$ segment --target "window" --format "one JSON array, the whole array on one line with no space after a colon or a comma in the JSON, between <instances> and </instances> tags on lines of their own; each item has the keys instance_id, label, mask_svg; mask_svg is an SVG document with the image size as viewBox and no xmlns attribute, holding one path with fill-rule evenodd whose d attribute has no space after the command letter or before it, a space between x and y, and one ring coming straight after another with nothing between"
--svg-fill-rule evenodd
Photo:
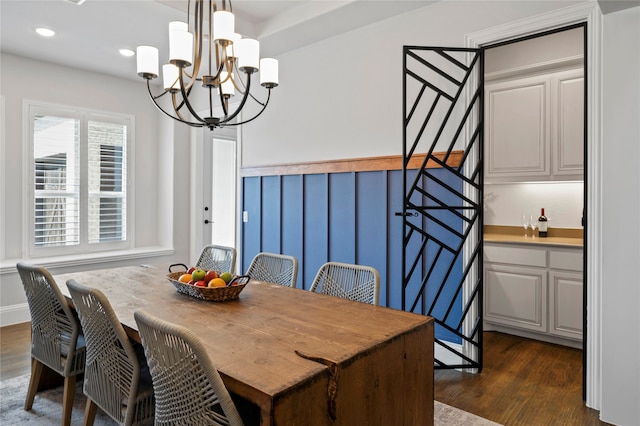
<instances>
[{"instance_id":1,"label":"window","mask_svg":"<svg viewBox=\"0 0 640 426\"><path fill-rule=\"evenodd\" d=\"M33 195L31 204L33 215L30 237L32 255L70 254L128 248L129 244L127 229L128 183L128 153L132 119L53 107L30 105L29 109Z\"/></svg>"}]
</instances>

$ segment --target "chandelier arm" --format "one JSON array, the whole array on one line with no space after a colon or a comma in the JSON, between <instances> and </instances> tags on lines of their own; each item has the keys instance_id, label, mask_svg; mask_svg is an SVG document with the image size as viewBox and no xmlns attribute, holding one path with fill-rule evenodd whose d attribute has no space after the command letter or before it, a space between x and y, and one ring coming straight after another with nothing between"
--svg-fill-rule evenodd
<instances>
[{"instance_id":1,"label":"chandelier arm","mask_svg":"<svg viewBox=\"0 0 640 426\"><path fill-rule=\"evenodd\" d=\"M239 84L237 83L235 79L232 79L232 81L236 90L243 95L245 94L246 88L246 87L242 79L238 78L239 82ZM232 65L232 69L235 69L235 75L239 76L240 72L237 67L237 61L238 63L237 59ZM242 89L239 85L240 83L242 85ZM243 87L245 89L243 92Z\"/></svg>"},{"instance_id":2,"label":"chandelier arm","mask_svg":"<svg viewBox=\"0 0 640 426\"><path fill-rule=\"evenodd\" d=\"M244 121L237 123L233 123L225 124L225 126L236 126L245 124L250 122L254 120L260 116L265 110L269 102L271 89L268 89L268 95L267 99L264 104L260 103L262 105L263 105L262 109L253 117L245 121Z\"/></svg>"},{"instance_id":3,"label":"chandelier arm","mask_svg":"<svg viewBox=\"0 0 640 426\"><path fill-rule=\"evenodd\" d=\"M197 1L194 7L194 21L193 23L195 35L195 57L194 62L192 65L192 73L187 72L185 67L183 70L184 74L189 78L189 83L187 87L190 90L193 85L199 80L197 77L200 69L202 53L202 45L201 41L202 35L202 3ZM191 9L189 0L188 5L188 13L187 17L188 23Z\"/></svg>"},{"instance_id":4,"label":"chandelier arm","mask_svg":"<svg viewBox=\"0 0 640 426\"><path fill-rule=\"evenodd\" d=\"M150 80L147 80L147 86L149 94L154 104L158 110L170 118L193 127L203 127L203 123L196 123L184 120L174 116L168 113L158 104L156 100L157 98L153 96L150 86ZM168 92L164 92L164 94ZM157 96L159 97L163 95Z\"/></svg>"},{"instance_id":5,"label":"chandelier arm","mask_svg":"<svg viewBox=\"0 0 640 426\"><path fill-rule=\"evenodd\" d=\"M251 75L249 72L247 75L247 79L246 90L244 94L241 102L237 109L231 115L220 121L223 124L228 122L235 118L240 112L243 108L245 104L249 94L251 82Z\"/></svg>"},{"instance_id":6,"label":"chandelier arm","mask_svg":"<svg viewBox=\"0 0 640 426\"><path fill-rule=\"evenodd\" d=\"M249 93L249 95L254 101L260 105L266 106L266 103L264 104L260 101L251 93ZM270 95L270 88L269 90L269 97ZM269 100L265 101L268 102L268 101Z\"/></svg>"},{"instance_id":7,"label":"chandelier arm","mask_svg":"<svg viewBox=\"0 0 640 426\"><path fill-rule=\"evenodd\" d=\"M185 99L184 97L182 101L176 108L174 104L174 109L176 110L176 114L185 104ZM191 95L190 94L192 88L188 88L186 91L187 95L187 97Z\"/></svg>"},{"instance_id":8,"label":"chandelier arm","mask_svg":"<svg viewBox=\"0 0 640 426\"><path fill-rule=\"evenodd\" d=\"M208 43L208 66L209 74L211 74L212 64L213 59L212 56L212 48L213 26L213 19L212 0L209 0L208 14L209 22L208 31L210 38ZM216 63L217 61L217 45L216 47Z\"/></svg>"},{"instance_id":9,"label":"chandelier arm","mask_svg":"<svg viewBox=\"0 0 640 426\"><path fill-rule=\"evenodd\" d=\"M181 67L179 71L180 81L180 87L183 99L183 103L187 108L190 112L192 114L193 118L202 123L206 122L196 113L196 112L191 105L188 99L188 95L184 85L183 70Z\"/></svg>"},{"instance_id":10,"label":"chandelier arm","mask_svg":"<svg viewBox=\"0 0 640 426\"><path fill-rule=\"evenodd\" d=\"M239 78L240 82L245 90L245 91L242 90L237 83L235 79L231 79L232 83L233 81L234 86L238 92L244 95L246 93L244 92L249 92L249 95L255 102L262 106L265 105L260 101L251 93L249 91L244 84L244 82L240 79Z\"/></svg>"},{"instance_id":11,"label":"chandelier arm","mask_svg":"<svg viewBox=\"0 0 640 426\"><path fill-rule=\"evenodd\" d=\"M165 89L161 94L157 95L153 95L150 90L150 87L149 89L149 93L151 97L153 100L158 99L170 92L170 90L169 89ZM147 80L147 84L149 87L149 80Z\"/></svg>"},{"instance_id":12,"label":"chandelier arm","mask_svg":"<svg viewBox=\"0 0 640 426\"><path fill-rule=\"evenodd\" d=\"M226 117L228 114L228 102L226 102L224 96L222 92L222 88L220 85L220 90L218 90L220 102L223 110L223 115ZM213 115L213 109L211 109L211 115ZM212 97L210 94L210 99L211 101Z\"/></svg>"},{"instance_id":13,"label":"chandelier arm","mask_svg":"<svg viewBox=\"0 0 640 426\"><path fill-rule=\"evenodd\" d=\"M175 113L179 120L183 122L187 120L183 117L180 111L181 108L184 103L185 102L181 102L179 107L178 105L177 107L177 101L176 92L172 93L172 102Z\"/></svg>"}]
</instances>

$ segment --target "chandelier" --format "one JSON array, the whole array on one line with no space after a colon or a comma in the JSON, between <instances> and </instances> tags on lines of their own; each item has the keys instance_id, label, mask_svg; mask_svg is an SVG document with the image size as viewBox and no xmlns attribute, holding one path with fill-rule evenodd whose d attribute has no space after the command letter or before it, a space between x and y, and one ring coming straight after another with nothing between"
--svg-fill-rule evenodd
<instances>
[{"instance_id":1,"label":"chandelier","mask_svg":"<svg viewBox=\"0 0 640 426\"><path fill-rule=\"evenodd\" d=\"M154 96L150 82L159 76L159 57L157 48L150 46L137 46L137 74L146 80L149 94L156 107L166 115L182 123L196 127L207 127L211 130L220 127L245 124L257 118L265 109L270 99L271 89L278 85L278 60L271 58L259 59L259 41L243 37L235 31L235 21L230 0L222 0L220 9L215 0L188 0L187 22L169 22L169 62L162 67L164 90ZM209 100L207 116L199 115L189 98L203 88ZM266 99L263 103L251 93L252 76L259 71L260 85L267 89ZM258 104L258 112L252 117L240 122L234 120L244 108L248 99ZM158 99L166 94L170 95L172 108L160 106ZM241 96L241 100L230 108L229 100L237 91ZM214 110L218 112L219 116L214 116ZM186 110L191 116L185 116Z\"/></svg>"}]
</instances>

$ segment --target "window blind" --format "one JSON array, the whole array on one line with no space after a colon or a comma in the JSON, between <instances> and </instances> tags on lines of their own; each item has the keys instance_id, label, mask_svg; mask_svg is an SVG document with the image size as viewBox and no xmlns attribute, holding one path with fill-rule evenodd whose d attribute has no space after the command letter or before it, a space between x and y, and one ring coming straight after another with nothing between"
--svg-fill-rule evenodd
<instances>
[{"instance_id":1,"label":"window blind","mask_svg":"<svg viewBox=\"0 0 640 426\"><path fill-rule=\"evenodd\" d=\"M40 247L49 246L59 246L79 244L79 231L80 227L79 210L80 177L79 162L79 145L80 123L78 119L41 115L35 115L34 120L34 144L35 176L34 229L35 245Z\"/></svg>"}]
</instances>

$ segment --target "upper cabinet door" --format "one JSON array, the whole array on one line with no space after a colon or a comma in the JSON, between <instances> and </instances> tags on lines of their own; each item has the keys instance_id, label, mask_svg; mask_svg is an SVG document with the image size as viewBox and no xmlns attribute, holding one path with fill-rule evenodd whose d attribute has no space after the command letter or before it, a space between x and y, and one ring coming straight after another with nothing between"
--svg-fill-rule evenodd
<instances>
[{"instance_id":1,"label":"upper cabinet door","mask_svg":"<svg viewBox=\"0 0 640 426\"><path fill-rule=\"evenodd\" d=\"M534 76L500 81L485 85L485 179L486 183L574 180L582 180L584 168L584 81L582 68L563 71L556 71Z\"/></svg>"},{"instance_id":2,"label":"upper cabinet door","mask_svg":"<svg viewBox=\"0 0 640 426\"><path fill-rule=\"evenodd\" d=\"M552 144L554 151L553 174L563 176L571 175L579 178L583 178L584 164L584 82L582 69L554 73L551 78L552 90L552 117L557 118L552 123Z\"/></svg>"},{"instance_id":3,"label":"upper cabinet door","mask_svg":"<svg viewBox=\"0 0 640 426\"><path fill-rule=\"evenodd\" d=\"M546 178L550 173L550 129L549 125L550 115L550 81L549 76L543 75L489 84L485 86L485 108L486 126L485 133L487 141L485 145L485 177L489 180L518 180L523 177Z\"/></svg>"}]
</instances>

